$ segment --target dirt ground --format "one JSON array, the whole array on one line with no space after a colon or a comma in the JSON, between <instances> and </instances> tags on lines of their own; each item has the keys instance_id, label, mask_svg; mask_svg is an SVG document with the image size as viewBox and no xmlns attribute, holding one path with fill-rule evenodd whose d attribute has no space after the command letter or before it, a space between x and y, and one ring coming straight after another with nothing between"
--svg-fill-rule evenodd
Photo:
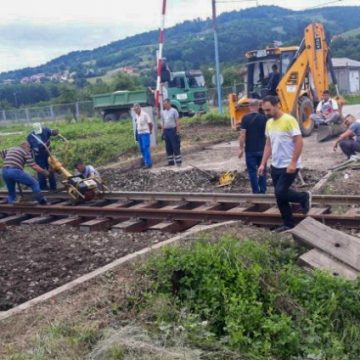
<instances>
[{"instance_id":1,"label":"dirt ground","mask_svg":"<svg viewBox=\"0 0 360 360\"><path fill-rule=\"evenodd\" d=\"M116 259L155 243L165 240L169 235L158 233L141 233L135 234L118 231L112 231L99 233L95 232L85 234L75 228L48 226L9 226L6 231L1 232L0 247L0 311L5 311L30 299L38 296L94 270Z\"/></svg>"}]
</instances>

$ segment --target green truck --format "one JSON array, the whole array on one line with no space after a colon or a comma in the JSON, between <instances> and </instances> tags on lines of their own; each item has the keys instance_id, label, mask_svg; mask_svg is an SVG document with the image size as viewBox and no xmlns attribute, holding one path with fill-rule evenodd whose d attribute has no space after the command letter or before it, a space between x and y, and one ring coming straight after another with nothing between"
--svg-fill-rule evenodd
<instances>
[{"instance_id":1,"label":"green truck","mask_svg":"<svg viewBox=\"0 0 360 360\"><path fill-rule=\"evenodd\" d=\"M198 70L190 70L192 71L173 72L170 80L167 85L167 96L170 100L173 107L177 109L180 115L186 115L190 116L199 113L208 111L208 105L207 101L208 93L202 73ZM140 90L136 91L117 91L112 93L98 94L93 97L94 109L101 112L105 121L115 121L129 117L129 112L134 103L138 103L143 106L154 106L154 95L148 90Z\"/></svg>"}]
</instances>

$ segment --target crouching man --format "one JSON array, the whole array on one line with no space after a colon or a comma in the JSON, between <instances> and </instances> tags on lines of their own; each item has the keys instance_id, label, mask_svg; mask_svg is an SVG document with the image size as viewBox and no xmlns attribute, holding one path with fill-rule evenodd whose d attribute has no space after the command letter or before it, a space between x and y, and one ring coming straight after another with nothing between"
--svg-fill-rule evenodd
<instances>
[{"instance_id":1,"label":"crouching man","mask_svg":"<svg viewBox=\"0 0 360 360\"><path fill-rule=\"evenodd\" d=\"M77 175L81 175L84 179L93 179L97 184L98 191L99 190L103 191L107 188L106 187L103 183L99 173L92 165L87 165L82 161L84 160L78 160L75 164L75 168L77 171Z\"/></svg>"},{"instance_id":2,"label":"crouching man","mask_svg":"<svg viewBox=\"0 0 360 360\"><path fill-rule=\"evenodd\" d=\"M32 157L30 144L27 142L23 142L20 146L11 148L7 150L1 151L4 158L4 163L2 173L3 178L6 184L8 191L8 203L13 204L16 200L16 183L23 184L31 188L35 199L42 205L46 205L47 201L40 189L39 182L29 174L24 171L24 166L28 165L38 173L39 173L46 177L49 176L48 170L44 169L37 165Z\"/></svg>"},{"instance_id":3,"label":"crouching man","mask_svg":"<svg viewBox=\"0 0 360 360\"><path fill-rule=\"evenodd\" d=\"M344 122L345 125L348 129L338 137L334 145L333 150L336 151L339 144L342 151L347 157L349 159L353 155L360 152L360 123L356 121L355 117L350 114L345 117Z\"/></svg>"}]
</instances>

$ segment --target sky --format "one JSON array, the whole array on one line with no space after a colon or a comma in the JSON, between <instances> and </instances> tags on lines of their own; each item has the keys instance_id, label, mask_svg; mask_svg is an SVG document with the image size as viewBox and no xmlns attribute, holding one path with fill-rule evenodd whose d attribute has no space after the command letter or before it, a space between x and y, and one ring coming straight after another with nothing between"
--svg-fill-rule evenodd
<instances>
[{"instance_id":1,"label":"sky","mask_svg":"<svg viewBox=\"0 0 360 360\"><path fill-rule=\"evenodd\" d=\"M71 51L92 49L138 33L159 28L162 0L55 0L4 0L0 14L0 72L39 65L59 56L67 54ZM245 8L258 5L276 5L297 10L323 5L359 5L360 0L304 0L300 1L286 0L251 0L247 1L237 0L217 0L217 13ZM211 17L211 0L167 0L167 9L166 26L170 27L185 20Z\"/></svg>"}]
</instances>

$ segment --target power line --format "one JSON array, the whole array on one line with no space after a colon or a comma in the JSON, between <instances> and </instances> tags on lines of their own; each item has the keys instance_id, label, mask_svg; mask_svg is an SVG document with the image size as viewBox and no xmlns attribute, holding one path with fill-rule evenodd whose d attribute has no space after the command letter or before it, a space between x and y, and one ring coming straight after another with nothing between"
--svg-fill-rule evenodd
<instances>
[{"instance_id":1,"label":"power line","mask_svg":"<svg viewBox=\"0 0 360 360\"><path fill-rule=\"evenodd\" d=\"M225 3L223 4L230 3L239 3L252 2L256 2L256 5L258 5L259 0L216 0L216 3Z\"/></svg>"},{"instance_id":2,"label":"power line","mask_svg":"<svg viewBox=\"0 0 360 360\"><path fill-rule=\"evenodd\" d=\"M323 7L327 5L333 4L336 3L344 1L342 0L331 0L333 1L329 1L325 3L321 4L318 5L310 8L305 8L309 10L318 8Z\"/></svg>"}]
</instances>

